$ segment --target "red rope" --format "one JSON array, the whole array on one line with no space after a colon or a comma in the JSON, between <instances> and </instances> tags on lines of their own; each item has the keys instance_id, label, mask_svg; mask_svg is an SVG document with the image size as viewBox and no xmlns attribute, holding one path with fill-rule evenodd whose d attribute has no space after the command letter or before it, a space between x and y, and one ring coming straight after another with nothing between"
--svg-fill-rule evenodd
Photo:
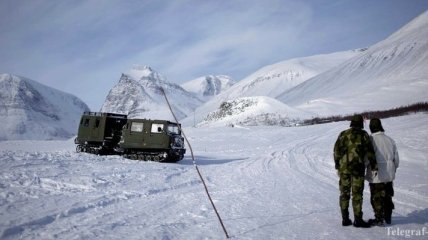
<instances>
[{"instance_id":1,"label":"red rope","mask_svg":"<svg viewBox=\"0 0 428 240\"><path fill-rule=\"evenodd\" d=\"M164 96L168 106L177 124L179 129L183 135L188 145L190 150L193 163L196 169L201 181L202 182L205 189L205 191L208 197L215 212L223 230L226 236L226 238L229 238L229 236L221 218L213 201L211 197L206 184L196 163L192 148L189 142L176 117L172 109L165 92L163 88L160 88L160 89Z\"/></svg>"}]
</instances>

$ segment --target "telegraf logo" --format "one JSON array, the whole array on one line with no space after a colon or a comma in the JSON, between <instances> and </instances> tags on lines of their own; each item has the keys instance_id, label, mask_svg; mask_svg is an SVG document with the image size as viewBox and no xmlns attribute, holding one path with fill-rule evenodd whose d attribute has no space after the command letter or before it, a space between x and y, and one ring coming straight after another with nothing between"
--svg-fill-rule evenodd
<instances>
[{"instance_id":1,"label":"telegraf logo","mask_svg":"<svg viewBox=\"0 0 428 240\"><path fill-rule=\"evenodd\" d=\"M390 236L399 236L407 238L416 237L427 236L428 238L428 227L424 227L420 229L401 229L398 227L394 228L392 227L388 227L387 230L387 235Z\"/></svg>"}]
</instances>

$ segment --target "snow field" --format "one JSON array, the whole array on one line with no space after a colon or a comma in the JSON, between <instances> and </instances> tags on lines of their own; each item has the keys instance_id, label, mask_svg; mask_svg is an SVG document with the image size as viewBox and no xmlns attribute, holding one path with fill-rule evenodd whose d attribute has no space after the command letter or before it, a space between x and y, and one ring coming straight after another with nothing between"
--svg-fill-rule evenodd
<instances>
[{"instance_id":1,"label":"snow field","mask_svg":"<svg viewBox=\"0 0 428 240\"><path fill-rule=\"evenodd\" d=\"M97 156L84 153L75 153L73 140L64 141L0 141L0 239L225 239L224 234L206 195L192 163L189 150L184 160L174 164L135 161L116 156ZM387 227L374 227L370 229L345 228L340 225L338 179L335 172L332 156L333 146L338 134L349 126L349 122L334 123L301 127L282 127L188 128L184 129L195 152L196 160L227 230L232 239L391 239ZM386 133L396 140L401 160L395 183L395 200L396 205L391 228L410 229L421 229L428 226L428 158L428 130L426 113L382 120ZM365 220L374 216L368 199L370 195L366 184L363 209Z\"/></svg>"}]
</instances>

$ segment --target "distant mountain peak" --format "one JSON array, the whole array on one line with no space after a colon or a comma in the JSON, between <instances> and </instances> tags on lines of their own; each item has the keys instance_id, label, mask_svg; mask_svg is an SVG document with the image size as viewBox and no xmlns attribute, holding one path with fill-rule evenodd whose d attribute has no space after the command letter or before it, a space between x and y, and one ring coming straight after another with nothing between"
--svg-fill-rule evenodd
<instances>
[{"instance_id":1,"label":"distant mountain peak","mask_svg":"<svg viewBox=\"0 0 428 240\"><path fill-rule=\"evenodd\" d=\"M186 91L177 84L169 82L160 74L147 65L134 65L132 69L127 73L123 73L120 78L119 83L114 86L110 91L100 111L128 114L130 118L139 117L169 119L171 114L165 104L165 100L162 93L161 89L163 89L171 100L173 108L179 118L183 118L193 111L197 107L203 102L192 94Z\"/></svg>"},{"instance_id":2,"label":"distant mountain peak","mask_svg":"<svg viewBox=\"0 0 428 240\"><path fill-rule=\"evenodd\" d=\"M181 86L188 91L194 93L197 97L206 101L228 89L234 85L235 81L231 77L224 75L206 75L182 84Z\"/></svg>"},{"instance_id":3,"label":"distant mountain peak","mask_svg":"<svg viewBox=\"0 0 428 240\"><path fill-rule=\"evenodd\" d=\"M132 68L133 69L141 71L145 71L145 70L149 71L153 71L151 67L147 65L138 64L134 64Z\"/></svg>"},{"instance_id":4,"label":"distant mountain peak","mask_svg":"<svg viewBox=\"0 0 428 240\"><path fill-rule=\"evenodd\" d=\"M128 73L124 74L135 80L151 81L152 82L165 81L165 78L160 74L149 66L145 65L141 65L135 64Z\"/></svg>"}]
</instances>

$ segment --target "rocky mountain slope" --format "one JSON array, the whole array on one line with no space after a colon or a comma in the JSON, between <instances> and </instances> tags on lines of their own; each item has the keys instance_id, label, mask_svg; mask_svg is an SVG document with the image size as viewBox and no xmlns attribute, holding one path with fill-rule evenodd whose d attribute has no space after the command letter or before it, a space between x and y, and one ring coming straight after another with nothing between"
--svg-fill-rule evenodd
<instances>
[{"instance_id":1,"label":"rocky mountain slope","mask_svg":"<svg viewBox=\"0 0 428 240\"><path fill-rule=\"evenodd\" d=\"M173 83L167 82L165 78L148 66L135 66L127 73L122 75L117 85L112 88L107 96L105 101L101 109L102 112L111 112L115 113L128 114L130 118L149 118L172 119L172 116L167 106L163 95L160 89L163 89L167 95L174 111L178 118L181 119L193 112L195 108L202 104L202 101L193 94L188 92L178 85Z\"/></svg>"}]
</instances>

